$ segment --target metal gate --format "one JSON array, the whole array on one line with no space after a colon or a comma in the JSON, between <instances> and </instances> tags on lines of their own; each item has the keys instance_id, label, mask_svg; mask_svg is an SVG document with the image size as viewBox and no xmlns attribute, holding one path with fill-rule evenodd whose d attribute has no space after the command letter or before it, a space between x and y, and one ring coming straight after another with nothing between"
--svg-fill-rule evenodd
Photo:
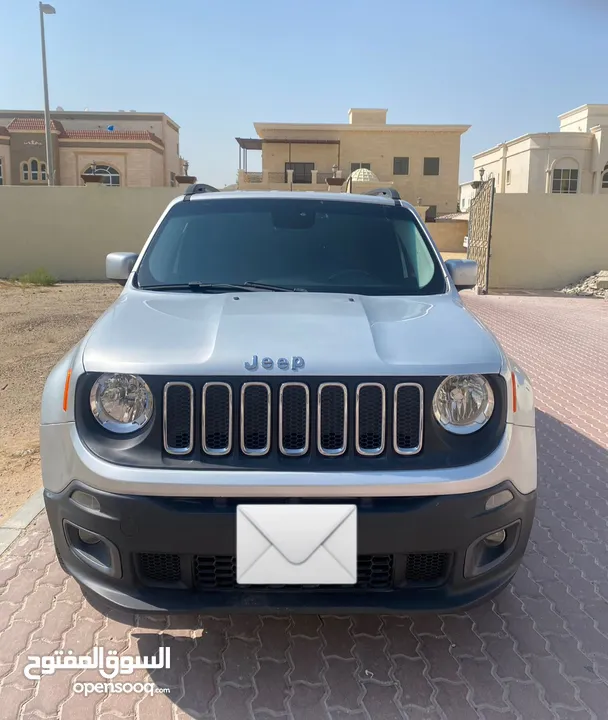
<instances>
[{"instance_id":1,"label":"metal gate","mask_svg":"<svg viewBox=\"0 0 608 720\"><path fill-rule=\"evenodd\" d=\"M477 192L471 202L469 219L467 258L477 261L477 282L476 289L478 293L486 294L488 290L489 265L493 209L495 188L494 183L494 178L491 177L484 181L480 182Z\"/></svg>"}]
</instances>

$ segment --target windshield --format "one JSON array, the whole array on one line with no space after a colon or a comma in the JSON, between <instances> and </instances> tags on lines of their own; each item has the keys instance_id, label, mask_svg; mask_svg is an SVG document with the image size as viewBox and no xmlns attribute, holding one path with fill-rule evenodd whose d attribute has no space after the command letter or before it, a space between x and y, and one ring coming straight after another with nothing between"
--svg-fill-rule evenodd
<instances>
[{"instance_id":1,"label":"windshield","mask_svg":"<svg viewBox=\"0 0 608 720\"><path fill-rule=\"evenodd\" d=\"M370 295L413 295L442 293L446 291L444 275L436 255L422 234L414 216L408 209L399 206L376 203L310 199L244 198L237 199L197 200L178 203L171 208L146 251L138 271L139 287L204 283L241 285L249 282L310 291Z\"/></svg>"}]
</instances>

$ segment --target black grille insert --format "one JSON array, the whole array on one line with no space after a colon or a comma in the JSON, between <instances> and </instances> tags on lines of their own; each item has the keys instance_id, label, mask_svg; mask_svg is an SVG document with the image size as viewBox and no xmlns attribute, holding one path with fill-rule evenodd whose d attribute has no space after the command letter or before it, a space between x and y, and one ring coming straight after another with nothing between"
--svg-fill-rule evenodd
<instances>
[{"instance_id":1,"label":"black grille insert","mask_svg":"<svg viewBox=\"0 0 608 720\"><path fill-rule=\"evenodd\" d=\"M215 382L206 384L203 388L203 450L210 455L225 455L231 451L232 443L232 388L226 383Z\"/></svg>"},{"instance_id":2,"label":"black grille insert","mask_svg":"<svg viewBox=\"0 0 608 720\"><path fill-rule=\"evenodd\" d=\"M193 387L186 383L169 383L165 386L164 413L164 440L165 450L171 454L181 455L190 453L193 448L193 421L194 417L193 400Z\"/></svg>"},{"instance_id":3,"label":"black grille insert","mask_svg":"<svg viewBox=\"0 0 608 720\"><path fill-rule=\"evenodd\" d=\"M393 587L393 555L367 555L358 557L357 566L357 575L358 581L356 585L276 585L268 586L258 585L246 586L238 585L236 581L236 558L232 556L208 556L196 555L193 562L194 585L202 589L235 589L246 588L251 591L269 589L279 590L326 589L389 589Z\"/></svg>"},{"instance_id":4,"label":"black grille insert","mask_svg":"<svg viewBox=\"0 0 608 720\"><path fill-rule=\"evenodd\" d=\"M270 429L271 425L270 404L270 387L262 383L245 383L241 391L241 449L244 454L251 455L264 455L270 450Z\"/></svg>"},{"instance_id":5,"label":"black grille insert","mask_svg":"<svg viewBox=\"0 0 608 720\"><path fill-rule=\"evenodd\" d=\"M365 455L377 455L383 453L385 442L385 391L382 385L369 383L359 385L357 392L356 421L356 448L359 453Z\"/></svg>"},{"instance_id":6,"label":"black grille insert","mask_svg":"<svg viewBox=\"0 0 608 720\"><path fill-rule=\"evenodd\" d=\"M279 436L281 452L287 455L299 455L304 454L308 451L309 443L310 410L309 399L309 391L307 386L301 383L285 383L280 388L279 411Z\"/></svg>"},{"instance_id":7,"label":"black grille insert","mask_svg":"<svg viewBox=\"0 0 608 720\"><path fill-rule=\"evenodd\" d=\"M407 583L434 584L438 583L445 579L449 568L450 555L447 553L414 553L406 556L405 579Z\"/></svg>"},{"instance_id":8,"label":"black grille insert","mask_svg":"<svg viewBox=\"0 0 608 720\"><path fill-rule=\"evenodd\" d=\"M396 387L394 405L394 443L396 452L403 454L413 454L420 449L422 441L422 389L419 385L411 384L401 384Z\"/></svg>"},{"instance_id":9,"label":"black grille insert","mask_svg":"<svg viewBox=\"0 0 608 720\"><path fill-rule=\"evenodd\" d=\"M318 410L319 417L318 426L318 450L325 455L340 455L345 452L347 445L347 390L344 385L336 383L321 384L319 389Z\"/></svg>"},{"instance_id":10,"label":"black grille insert","mask_svg":"<svg viewBox=\"0 0 608 720\"><path fill-rule=\"evenodd\" d=\"M143 553L139 555L139 566L141 575L144 579L154 583L164 584L177 583L181 581L181 557L177 554Z\"/></svg>"},{"instance_id":11,"label":"black grille insert","mask_svg":"<svg viewBox=\"0 0 608 720\"><path fill-rule=\"evenodd\" d=\"M248 586L238 585L236 581L236 557L231 555L186 555L155 553L143 553L138 555L139 574L144 583L150 585L169 585L185 587L191 584L198 590L282 590L286 591L319 590L391 590L397 587L434 587L440 585L448 578L452 556L448 553L414 553L407 555L359 555L357 561L357 585L254 585Z\"/></svg>"}]
</instances>

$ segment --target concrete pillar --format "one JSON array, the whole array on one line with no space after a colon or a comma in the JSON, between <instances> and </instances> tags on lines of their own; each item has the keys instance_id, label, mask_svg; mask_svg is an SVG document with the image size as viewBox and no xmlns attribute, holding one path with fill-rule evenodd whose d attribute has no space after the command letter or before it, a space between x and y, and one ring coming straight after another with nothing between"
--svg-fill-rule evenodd
<instances>
[{"instance_id":1,"label":"concrete pillar","mask_svg":"<svg viewBox=\"0 0 608 720\"><path fill-rule=\"evenodd\" d=\"M318 170L314 169L311 172L312 179L311 180L312 184L317 184L318 182Z\"/></svg>"}]
</instances>

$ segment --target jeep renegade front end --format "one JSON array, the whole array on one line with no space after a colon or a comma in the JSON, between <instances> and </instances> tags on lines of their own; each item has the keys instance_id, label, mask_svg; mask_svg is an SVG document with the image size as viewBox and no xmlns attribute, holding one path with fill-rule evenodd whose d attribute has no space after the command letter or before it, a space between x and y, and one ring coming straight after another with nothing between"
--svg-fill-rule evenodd
<instances>
[{"instance_id":1,"label":"jeep renegade front end","mask_svg":"<svg viewBox=\"0 0 608 720\"><path fill-rule=\"evenodd\" d=\"M391 193L360 195L345 193L200 193L195 186L168 206L139 255L115 252L107 258L107 276L125 285L118 299L49 374L42 401L41 448L45 502L59 559L82 586L119 606L143 612L236 609L314 611L447 611L472 605L504 589L517 570L527 544L534 515L537 477L534 402L529 380L491 334L464 306L458 291L475 285L475 262L443 260L415 209ZM236 572L236 506L294 504L356 506L356 584L240 584Z\"/></svg>"}]
</instances>

